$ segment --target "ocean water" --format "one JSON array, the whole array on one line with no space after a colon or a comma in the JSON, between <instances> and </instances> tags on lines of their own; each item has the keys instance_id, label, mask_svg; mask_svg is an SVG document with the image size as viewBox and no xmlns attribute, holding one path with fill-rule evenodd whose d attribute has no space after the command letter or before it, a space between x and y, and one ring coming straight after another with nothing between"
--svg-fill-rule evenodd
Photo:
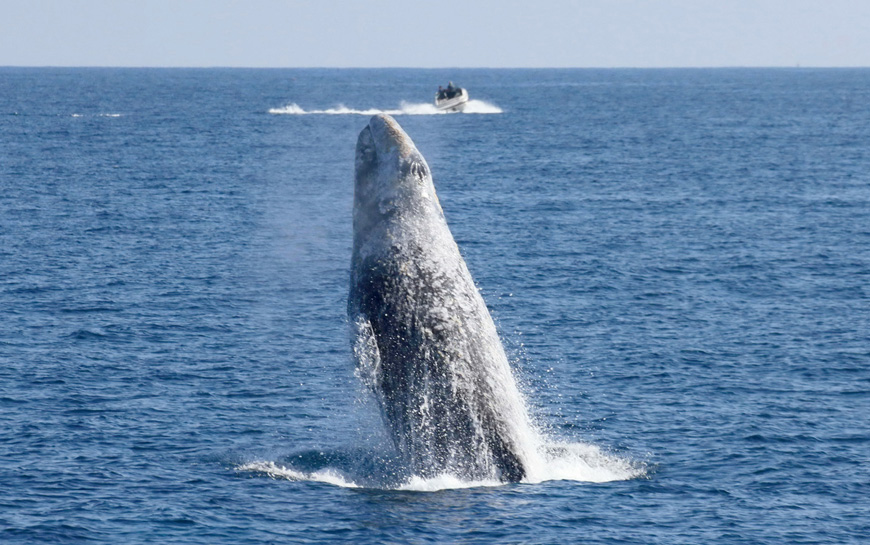
<instances>
[{"instance_id":1,"label":"ocean water","mask_svg":"<svg viewBox=\"0 0 870 545\"><path fill-rule=\"evenodd\" d=\"M185 70L0 68L0 543L748 543L866 543L870 529L870 70ZM452 478L393 480L387 439L374 405L354 371L346 309L352 236L353 160L357 134L378 111L393 114L427 159L451 230L495 319L529 409L543 436L563 449L538 480L505 485ZM438 114L429 104L436 88L451 79L469 90L473 103L467 114Z\"/></svg>"}]
</instances>

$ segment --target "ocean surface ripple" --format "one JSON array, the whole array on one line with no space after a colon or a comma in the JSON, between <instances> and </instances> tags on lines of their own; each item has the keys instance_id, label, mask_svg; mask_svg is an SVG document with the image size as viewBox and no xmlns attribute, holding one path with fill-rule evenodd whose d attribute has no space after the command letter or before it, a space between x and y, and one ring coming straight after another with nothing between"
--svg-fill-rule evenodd
<instances>
[{"instance_id":1,"label":"ocean surface ripple","mask_svg":"<svg viewBox=\"0 0 870 545\"><path fill-rule=\"evenodd\" d=\"M862 543L870 533L870 162L870 70L208 70L0 68L0 476L0 543L710 543ZM354 372L346 318L355 142L368 114L402 115L401 122L428 161L450 227L498 325L531 412L551 442L553 461L548 479L510 485L397 475L379 416ZM432 88L451 79L469 90L484 115L431 115Z\"/></svg>"}]
</instances>

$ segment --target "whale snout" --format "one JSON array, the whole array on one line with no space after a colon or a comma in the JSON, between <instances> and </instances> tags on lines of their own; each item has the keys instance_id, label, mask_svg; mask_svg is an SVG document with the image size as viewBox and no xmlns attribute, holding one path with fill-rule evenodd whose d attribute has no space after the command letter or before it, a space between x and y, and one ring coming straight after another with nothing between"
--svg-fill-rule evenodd
<instances>
[{"instance_id":1,"label":"whale snout","mask_svg":"<svg viewBox=\"0 0 870 545\"><path fill-rule=\"evenodd\" d=\"M409 182L425 183L431 176L428 166L412 140L391 116L384 114L379 114L372 117L367 125L361 132L358 139L356 151L356 175L357 185L366 185L365 192L370 193L377 188L398 187L408 185Z\"/></svg>"},{"instance_id":2,"label":"whale snout","mask_svg":"<svg viewBox=\"0 0 870 545\"><path fill-rule=\"evenodd\" d=\"M375 115L360 133L356 148L354 203L354 225L357 233L363 233L386 218L401 214L429 215L437 221L444 221L428 165L410 138L393 118L387 115Z\"/></svg>"},{"instance_id":3,"label":"whale snout","mask_svg":"<svg viewBox=\"0 0 870 545\"><path fill-rule=\"evenodd\" d=\"M384 114L378 114L371 118L367 128L371 137L372 143L376 152L379 157L386 157L395 153L400 159L418 153L411 139L391 116Z\"/></svg>"}]
</instances>

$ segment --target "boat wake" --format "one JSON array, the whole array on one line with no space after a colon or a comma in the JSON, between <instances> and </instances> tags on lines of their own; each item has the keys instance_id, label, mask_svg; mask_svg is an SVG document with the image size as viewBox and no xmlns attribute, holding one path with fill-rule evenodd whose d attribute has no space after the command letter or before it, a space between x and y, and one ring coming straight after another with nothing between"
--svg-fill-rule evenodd
<instances>
[{"instance_id":1,"label":"boat wake","mask_svg":"<svg viewBox=\"0 0 870 545\"><path fill-rule=\"evenodd\" d=\"M292 103L280 108L273 108L268 110L268 114L287 115L358 115L371 116L380 114L397 115L442 115L450 112L439 110L432 104L426 103L414 103L402 102L398 109L356 109L341 105L327 109L305 110L296 103ZM498 106L480 100L469 100L462 114L499 114L504 112Z\"/></svg>"},{"instance_id":2,"label":"boat wake","mask_svg":"<svg viewBox=\"0 0 870 545\"><path fill-rule=\"evenodd\" d=\"M352 488L428 492L457 489L503 486L507 483L496 480L470 480L448 473L430 477L407 474L402 470L402 466L393 455L371 451L359 450L355 451L325 453L318 451L301 452L275 460L252 460L236 465L235 471L282 480L319 482L344 488ZM545 445L536 467L529 467L529 476L520 482L534 484L549 481L568 481L598 483L627 480L643 477L647 472L646 465L606 453L597 446L583 443L556 442Z\"/></svg>"}]
</instances>

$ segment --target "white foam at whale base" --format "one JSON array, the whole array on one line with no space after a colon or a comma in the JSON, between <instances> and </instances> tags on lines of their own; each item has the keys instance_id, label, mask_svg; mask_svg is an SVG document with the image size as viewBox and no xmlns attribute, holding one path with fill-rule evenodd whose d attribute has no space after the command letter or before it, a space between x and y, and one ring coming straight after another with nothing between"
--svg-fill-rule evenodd
<instances>
[{"instance_id":1,"label":"white foam at whale base","mask_svg":"<svg viewBox=\"0 0 870 545\"><path fill-rule=\"evenodd\" d=\"M642 477L646 472L645 465L607 453L594 444L551 441L543 447L541 467L531 468L528 482L561 481L570 481L599 483L626 480Z\"/></svg>"},{"instance_id":2,"label":"white foam at whale base","mask_svg":"<svg viewBox=\"0 0 870 545\"><path fill-rule=\"evenodd\" d=\"M271 461L258 461L244 464L237 467L236 470L241 471L246 471L265 474L273 478L283 479L295 481L314 481L326 483L345 488L358 488L358 485L351 481L346 480L345 478L336 472L328 469L308 473L302 472L278 465Z\"/></svg>"},{"instance_id":3,"label":"white foam at whale base","mask_svg":"<svg viewBox=\"0 0 870 545\"><path fill-rule=\"evenodd\" d=\"M465 489L469 488L502 486L504 483L496 480L482 481L470 481L461 479L453 475L448 474L445 474L430 478L424 478L416 476L411 477L406 483L397 487L397 490L403 491L434 492L444 490Z\"/></svg>"},{"instance_id":4,"label":"white foam at whale base","mask_svg":"<svg viewBox=\"0 0 870 545\"><path fill-rule=\"evenodd\" d=\"M643 477L646 473L646 465L605 453L601 448L593 444L564 442L548 442L543 448L543 452L533 467L528 467L529 473L522 483L535 484L550 481L567 481L597 483L628 480ZM271 461L254 461L237 466L235 470L262 474L279 480L319 482L345 488L374 488L388 490L427 492L485 487L498 487L506 484L496 480L467 480L448 473L430 477L411 476L402 482L374 484L379 481L377 475L359 475L355 477L337 468L325 468L309 472L289 468Z\"/></svg>"},{"instance_id":5,"label":"white foam at whale base","mask_svg":"<svg viewBox=\"0 0 870 545\"><path fill-rule=\"evenodd\" d=\"M291 103L283 107L269 109L267 113L279 115L358 115L371 116L380 114L397 115L442 115L450 113L436 108L432 103L414 103L402 102L398 109L378 109L374 108L364 109L354 109L341 104L333 108L324 109L306 110L295 103ZM469 114L498 114L503 112L499 107L481 100L470 100L462 113Z\"/></svg>"}]
</instances>

